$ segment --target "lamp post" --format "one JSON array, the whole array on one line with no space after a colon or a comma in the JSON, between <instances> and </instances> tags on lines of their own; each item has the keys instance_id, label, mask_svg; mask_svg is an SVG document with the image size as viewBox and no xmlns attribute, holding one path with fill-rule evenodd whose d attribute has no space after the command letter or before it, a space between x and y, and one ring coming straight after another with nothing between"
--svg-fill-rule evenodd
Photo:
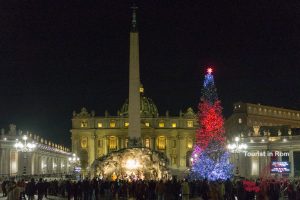
<instances>
[{"instance_id":1,"label":"lamp post","mask_svg":"<svg viewBox=\"0 0 300 200\"><path fill-rule=\"evenodd\" d=\"M69 167L69 172L70 174L73 167L74 172L79 172L80 174L80 171L77 171L80 169L76 169L79 167L80 163L80 159L74 152L71 157L68 158L69 164L68 163Z\"/></svg>"},{"instance_id":2,"label":"lamp post","mask_svg":"<svg viewBox=\"0 0 300 200\"><path fill-rule=\"evenodd\" d=\"M17 151L26 152L31 152L35 149L37 145L35 143L31 142L27 142L28 138L27 135L24 135L22 138L22 140L25 142L18 141L18 139L14 146L17 150Z\"/></svg>"},{"instance_id":3,"label":"lamp post","mask_svg":"<svg viewBox=\"0 0 300 200\"><path fill-rule=\"evenodd\" d=\"M28 138L28 136L24 134L22 138L23 142L18 140L17 138L17 142L14 145L14 146L18 152L23 152L24 156L23 159L24 157L25 164L24 162L25 166L23 167L23 171L22 175L27 174L27 153L30 152L34 151L37 146L35 143L31 142L27 142Z\"/></svg>"},{"instance_id":4,"label":"lamp post","mask_svg":"<svg viewBox=\"0 0 300 200\"><path fill-rule=\"evenodd\" d=\"M240 143L240 139L239 137L235 137L234 142L227 145L227 149L228 148L230 152L234 153L236 157L236 176L240 175L239 174L239 166L238 168L239 162L239 153L246 151L246 150L248 147L248 145L244 143ZM236 155L237 153L237 157Z\"/></svg>"}]
</instances>

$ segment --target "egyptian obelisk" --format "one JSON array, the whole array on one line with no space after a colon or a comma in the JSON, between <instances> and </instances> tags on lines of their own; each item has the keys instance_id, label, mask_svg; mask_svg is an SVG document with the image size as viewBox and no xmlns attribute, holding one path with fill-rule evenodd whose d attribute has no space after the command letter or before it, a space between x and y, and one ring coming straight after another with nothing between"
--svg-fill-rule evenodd
<instances>
[{"instance_id":1,"label":"egyptian obelisk","mask_svg":"<svg viewBox=\"0 0 300 200\"><path fill-rule=\"evenodd\" d=\"M129 106L128 110L129 124L128 133L129 139L128 146L131 147L140 146L141 131L140 118L140 95L139 90L140 84L139 61L139 39L137 26L136 15L137 7L133 5L132 10L132 17L130 35L130 44L129 67Z\"/></svg>"}]
</instances>

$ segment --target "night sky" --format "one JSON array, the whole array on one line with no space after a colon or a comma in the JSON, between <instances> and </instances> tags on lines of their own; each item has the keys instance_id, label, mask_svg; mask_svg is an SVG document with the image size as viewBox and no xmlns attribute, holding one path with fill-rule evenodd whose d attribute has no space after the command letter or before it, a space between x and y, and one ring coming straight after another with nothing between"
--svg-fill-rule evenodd
<instances>
[{"instance_id":1,"label":"night sky","mask_svg":"<svg viewBox=\"0 0 300 200\"><path fill-rule=\"evenodd\" d=\"M210 1L145 1L138 1L138 26L140 34L140 60L141 80L145 88L145 94L155 102L161 115L165 115L165 111L169 110L171 115L178 115L180 109L185 110L190 106L196 109L200 98L204 72L207 66L214 66L215 81L224 110L224 116L228 117L232 112L233 103L239 101L264 104L300 110L300 83L299 79L300 55L300 1L255 1L219 1L218 5ZM7 1L1 0L0 8L0 126L7 129L10 123L16 124L19 129L31 131L61 144L71 144L70 135L72 111L79 111L84 106L89 110L95 110L97 115L104 115L105 109L114 116L128 96L129 28L131 17L131 1L122 0L104 1L69 1L65 0Z\"/></svg>"}]
</instances>

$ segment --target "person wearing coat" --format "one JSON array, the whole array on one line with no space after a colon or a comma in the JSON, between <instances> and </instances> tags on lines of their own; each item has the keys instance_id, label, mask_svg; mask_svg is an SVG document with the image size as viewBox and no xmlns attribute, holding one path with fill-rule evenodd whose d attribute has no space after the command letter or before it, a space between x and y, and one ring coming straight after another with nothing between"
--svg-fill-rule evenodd
<instances>
[{"instance_id":1,"label":"person wearing coat","mask_svg":"<svg viewBox=\"0 0 300 200\"><path fill-rule=\"evenodd\" d=\"M36 192L36 187L34 178L31 179L31 180L27 185L25 189L25 193L27 194L28 198L28 200L34 200L34 196Z\"/></svg>"},{"instance_id":2,"label":"person wearing coat","mask_svg":"<svg viewBox=\"0 0 300 200\"><path fill-rule=\"evenodd\" d=\"M185 200L189 200L190 190L188 182L185 180L184 180L181 185L182 195L182 199Z\"/></svg>"}]
</instances>

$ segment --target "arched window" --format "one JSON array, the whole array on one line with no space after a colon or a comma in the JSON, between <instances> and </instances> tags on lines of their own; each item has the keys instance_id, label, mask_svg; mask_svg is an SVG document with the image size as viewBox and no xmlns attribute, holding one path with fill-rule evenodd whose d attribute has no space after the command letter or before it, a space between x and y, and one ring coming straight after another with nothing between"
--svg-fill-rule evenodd
<instances>
[{"instance_id":1,"label":"arched window","mask_svg":"<svg viewBox=\"0 0 300 200\"><path fill-rule=\"evenodd\" d=\"M109 139L109 149L112 150L116 150L117 148L117 137L113 136L110 136Z\"/></svg>"},{"instance_id":2,"label":"arched window","mask_svg":"<svg viewBox=\"0 0 300 200\"><path fill-rule=\"evenodd\" d=\"M150 140L151 139L147 138L145 140L145 147L150 148Z\"/></svg>"},{"instance_id":3,"label":"arched window","mask_svg":"<svg viewBox=\"0 0 300 200\"><path fill-rule=\"evenodd\" d=\"M193 140L191 138L187 138L187 147L188 149L192 149L193 147Z\"/></svg>"},{"instance_id":4,"label":"arched window","mask_svg":"<svg viewBox=\"0 0 300 200\"><path fill-rule=\"evenodd\" d=\"M191 158L192 152L193 151L188 151L186 154L186 167L190 167L192 164Z\"/></svg>"}]
</instances>

